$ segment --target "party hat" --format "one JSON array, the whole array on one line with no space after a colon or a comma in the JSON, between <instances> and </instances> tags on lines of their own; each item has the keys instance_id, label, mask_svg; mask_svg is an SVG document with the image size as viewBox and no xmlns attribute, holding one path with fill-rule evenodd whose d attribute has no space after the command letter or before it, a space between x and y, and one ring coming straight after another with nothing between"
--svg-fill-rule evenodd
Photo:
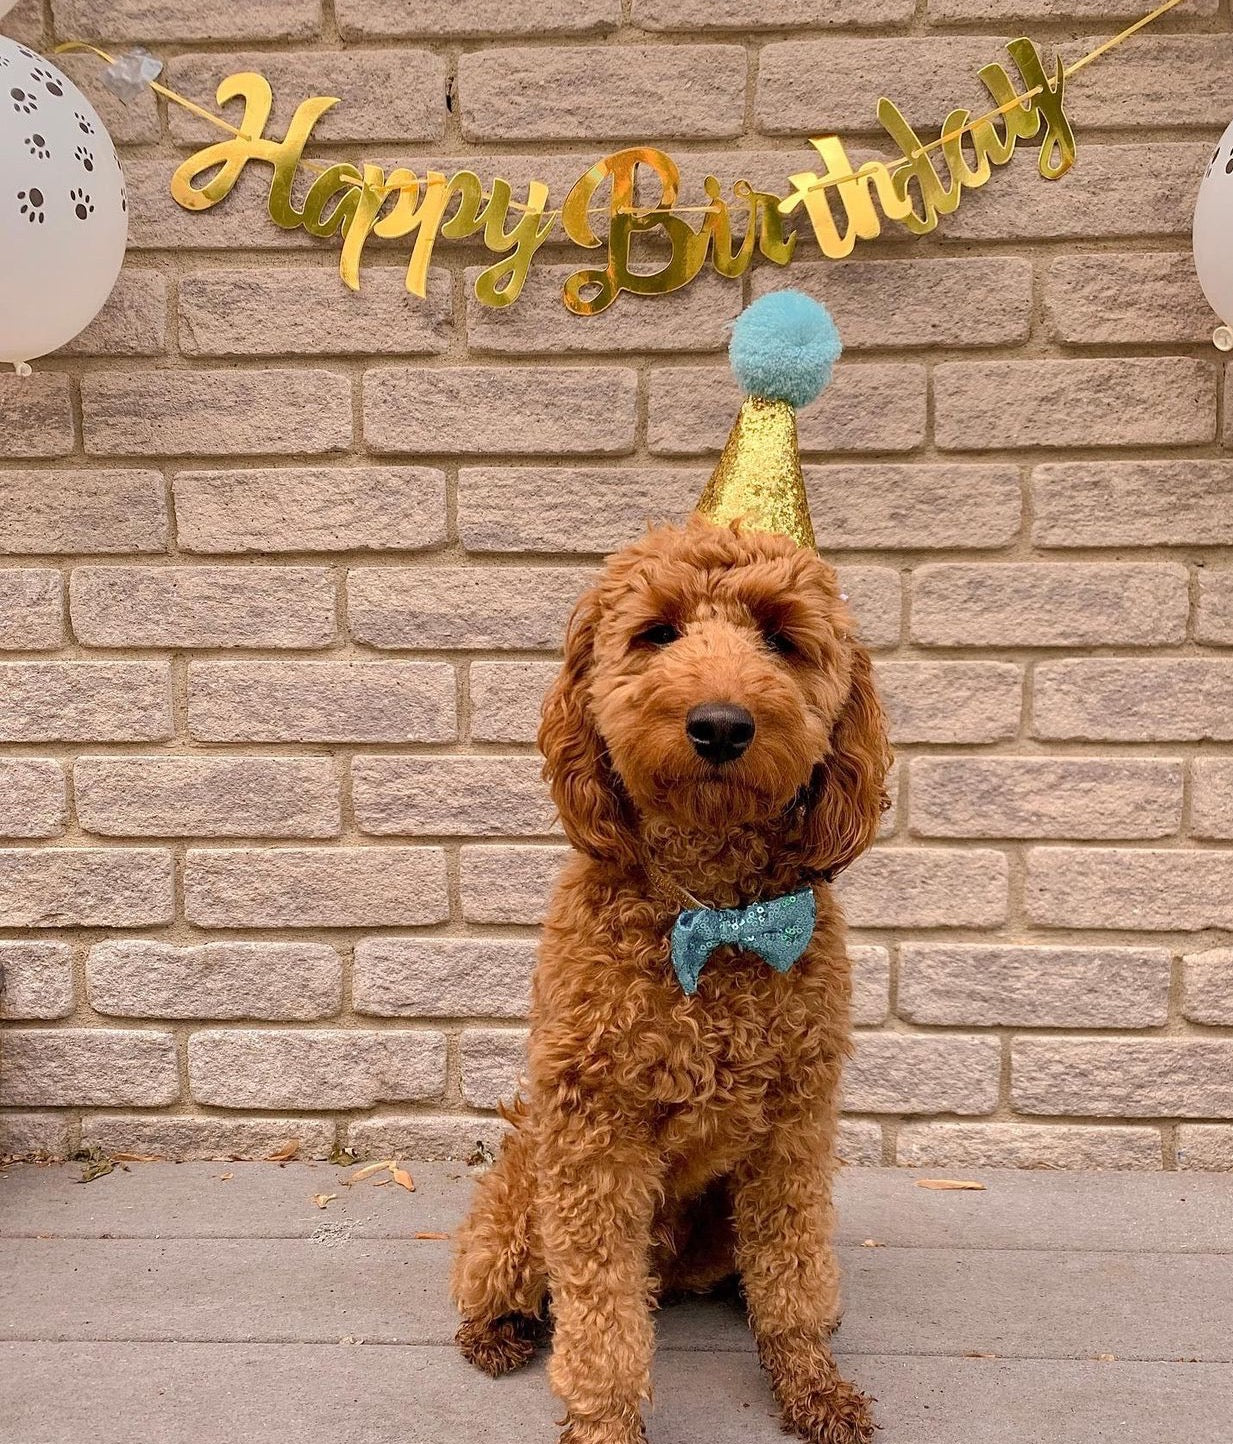
<instances>
[{"instance_id":1,"label":"party hat","mask_svg":"<svg viewBox=\"0 0 1233 1444\"><path fill-rule=\"evenodd\" d=\"M696 512L723 526L739 518L744 529L783 534L812 549L815 542L798 450L795 409L814 400L825 387L842 349L839 336L828 309L801 292L786 290L766 294L748 307L735 322L729 348L730 364L746 396L718 462L698 504Z\"/></svg>"}]
</instances>

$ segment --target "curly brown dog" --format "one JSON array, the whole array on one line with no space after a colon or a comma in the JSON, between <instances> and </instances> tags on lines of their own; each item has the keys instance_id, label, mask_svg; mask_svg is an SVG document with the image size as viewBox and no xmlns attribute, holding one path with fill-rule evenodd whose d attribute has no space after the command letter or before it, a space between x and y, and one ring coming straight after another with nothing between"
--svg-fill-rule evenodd
<instances>
[{"instance_id":1,"label":"curly brown dog","mask_svg":"<svg viewBox=\"0 0 1233 1444\"><path fill-rule=\"evenodd\" d=\"M831 1245L831 1188L840 1070L849 1045L850 976L842 918L827 881L871 843L879 824L889 752L866 652L855 641L834 573L813 551L780 536L727 529L695 517L683 529L659 528L613 557L570 621L563 669L545 701L540 741L554 798L574 849L552 902L534 983L528 1093L506 1115L514 1125L459 1234L451 1289L465 1321L457 1337L466 1357L493 1376L527 1362L550 1310L553 1332L550 1383L567 1407L567 1444L633 1444L644 1437L640 1403L650 1397L654 1299L668 1291L704 1291L736 1272L786 1426L814 1444L868 1444L873 1428L866 1398L838 1374L827 1340L839 1313L838 1269ZM755 954L725 946L711 958L692 997L673 976L668 940L675 918L693 901L730 908L813 884L818 918L811 944L790 972L776 972Z\"/></svg>"}]
</instances>

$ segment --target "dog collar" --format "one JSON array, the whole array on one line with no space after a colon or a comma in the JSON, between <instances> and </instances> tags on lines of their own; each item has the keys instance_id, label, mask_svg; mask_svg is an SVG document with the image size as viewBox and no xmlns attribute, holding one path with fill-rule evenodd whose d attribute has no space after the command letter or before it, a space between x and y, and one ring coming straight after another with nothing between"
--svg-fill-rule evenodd
<instances>
[{"instance_id":1,"label":"dog collar","mask_svg":"<svg viewBox=\"0 0 1233 1444\"><path fill-rule=\"evenodd\" d=\"M728 945L757 954L777 972L786 973L803 955L812 937L816 922L816 900L811 886L789 894L737 908L719 909L703 906L683 911L674 922L671 935L671 958L676 975L686 995L696 994L700 973L715 949Z\"/></svg>"}]
</instances>

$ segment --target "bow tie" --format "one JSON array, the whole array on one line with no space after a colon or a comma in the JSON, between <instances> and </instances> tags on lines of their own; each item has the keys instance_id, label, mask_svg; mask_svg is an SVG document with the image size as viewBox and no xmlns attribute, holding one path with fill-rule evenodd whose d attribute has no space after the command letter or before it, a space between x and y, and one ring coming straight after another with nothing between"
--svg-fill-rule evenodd
<instances>
[{"instance_id":1,"label":"bow tie","mask_svg":"<svg viewBox=\"0 0 1233 1444\"><path fill-rule=\"evenodd\" d=\"M700 974L714 949L729 945L757 954L776 971L786 973L803 954L812 937L816 919L816 904L813 890L809 886L797 892L741 908L721 909L702 907L682 912L673 925L671 937L671 957L676 975L686 995L696 994Z\"/></svg>"}]
</instances>

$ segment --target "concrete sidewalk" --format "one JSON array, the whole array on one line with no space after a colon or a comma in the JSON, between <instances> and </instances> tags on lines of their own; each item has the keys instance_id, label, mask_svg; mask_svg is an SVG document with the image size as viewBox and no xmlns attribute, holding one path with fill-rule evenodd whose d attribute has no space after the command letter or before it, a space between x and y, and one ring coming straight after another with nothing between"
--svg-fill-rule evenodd
<instances>
[{"instance_id":1,"label":"concrete sidewalk","mask_svg":"<svg viewBox=\"0 0 1233 1444\"><path fill-rule=\"evenodd\" d=\"M134 1164L83 1186L80 1165L0 1168L0 1442L9 1444L455 1444L553 1444L558 1407L547 1391L542 1364L495 1383L466 1367L450 1344L455 1322L445 1291L449 1243L433 1237L456 1223L471 1187L465 1166L411 1163L415 1194L374 1177L343 1187L352 1172L328 1164ZM1154 1444L1176 1440L1233 1441L1233 1177L1216 1175L979 1172L987 1192L933 1192L916 1187L919 1172L851 1169L840 1180L840 1233L848 1311L835 1343L849 1373L878 1398L883 1444ZM782 1439L743 1318L732 1305L708 1302L667 1308L660 1315L651 1444L765 1444ZM320 1209L312 1195L337 1194Z\"/></svg>"}]
</instances>

